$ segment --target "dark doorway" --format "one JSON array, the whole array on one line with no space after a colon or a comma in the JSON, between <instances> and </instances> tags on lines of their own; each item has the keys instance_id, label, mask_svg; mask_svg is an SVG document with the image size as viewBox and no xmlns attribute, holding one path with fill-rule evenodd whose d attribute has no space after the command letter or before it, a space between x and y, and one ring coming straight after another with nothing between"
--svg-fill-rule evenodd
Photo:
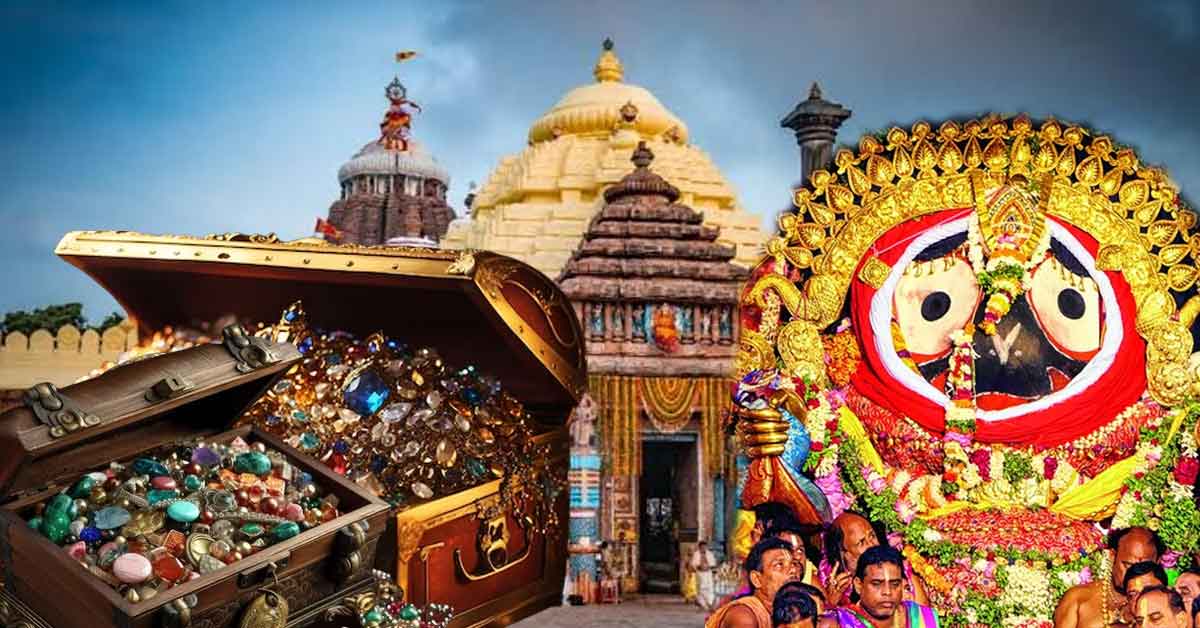
<instances>
[{"instance_id":1,"label":"dark doorway","mask_svg":"<svg viewBox=\"0 0 1200 628\"><path fill-rule=\"evenodd\" d=\"M643 572L644 591L654 593L676 593L680 592L679 571L679 547L680 537L694 531L684 529L682 515L687 505L695 500L695 495L685 494L684 487L690 485L686 481L688 470L695 466L691 459L696 455L695 439L680 439L671 441L643 441L643 472L640 479L639 494L641 499L640 522L640 562Z\"/></svg>"}]
</instances>

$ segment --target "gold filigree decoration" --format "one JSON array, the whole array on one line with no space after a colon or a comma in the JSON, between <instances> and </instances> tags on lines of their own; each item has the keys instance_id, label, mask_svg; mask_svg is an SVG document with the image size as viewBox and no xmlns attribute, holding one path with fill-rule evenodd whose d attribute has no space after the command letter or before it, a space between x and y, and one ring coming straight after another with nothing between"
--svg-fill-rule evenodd
<instances>
[{"instance_id":1,"label":"gold filigree decoration","mask_svg":"<svg viewBox=\"0 0 1200 628\"><path fill-rule=\"evenodd\" d=\"M1200 278L1200 234L1194 232L1197 216L1181 204L1177 189L1162 170L1142 164L1134 152L1080 126L1049 119L1037 126L1025 115L1009 118L992 115L963 122L948 121L935 128L923 120L906 129L894 126L886 134L863 136L856 151L842 150L834 157L835 170L814 170L805 186L794 192L795 213L780 218L780 235L769 244L763 263L774 262L774 272L765 273L746 293L744 304L764 308L777 298L792 320L807 320L822 330L838 320L852 280L879 237L901 223L945 209L970 209L976 205L976 188L991 189L1023 180L1039 182L1041 211L1087 232L1102 246L1096 262L1101 269L1120 271L1133 289L1138 333L1153 347L1164 333L1180 339L1181 349L1146 356L1150 393L1161 402L1174 404L1188 387L1187 363L1174 357L1192 349L1191 338L1166 329L1175 318L1175 300L1170 293L1191 290ZM742 342L737 367L771 364L755 343ZM786 277L789 268L800 270L804 278L796 286ZM868 283L873 275L859 276Z\"/></svg>"},{"instance_id":2,"label":"gold filigree decoration","mask_svg":"<svg viewBox=\"0 0 1200 628\"><path fill-rule=\"evenodd\" d=\"M859 278L865 283L877 290L882 287L891 271L891 266L876 257L871 257L863 266L859 273Z\"/></svg>"},{"instance_id":3,"label":"gold filigree decoration","mask_svg":"<svg viewBox=\"0 0 1200 628\"><path fill-rule=\"evenodd\" d=\"M455 260L446 270L447 274L470 276L475 267L475 258L472 251L462 251Z\"/></svg>"},{"instance_id":4,"label":"gold filigree decoration","mask_svg":"<svg viewBox=\"0 0 1200 628\"><path fill-rule=\"evenodd\" d=\"M825 380L824 349L818 330L811 322L803 320L793 320L782 327L778 335L777 348L787 374L793 377L800 377L816 382Z\"/></svg>"}]
</instances>

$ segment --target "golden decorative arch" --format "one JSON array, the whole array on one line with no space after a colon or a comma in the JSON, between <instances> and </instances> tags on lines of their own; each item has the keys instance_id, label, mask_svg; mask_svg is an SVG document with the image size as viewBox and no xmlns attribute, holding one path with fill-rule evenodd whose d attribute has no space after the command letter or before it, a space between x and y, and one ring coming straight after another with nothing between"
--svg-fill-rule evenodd
<instances>
[{"instance_id":1,"label":"golden decorative arch","mask_svg":"<svg viewBox=\"0 0 1200 628\"><path fill-rule=\"evenodd\" d=\"M976 207L982 190L1011 183L1037 187L1042 197L1039 210L1087 232L1100 242L1099 269L1121 272L1134 291L1137 331L1148 342L1147 361L1150 392L1158 402L1174 405L1198 390L1186 363L1193 349L1190 328L1200 308L1200 298L1194 296L1177 312L1174 294L1192 290L1200 276L1200 234L1195 233L1196 215L1181 204L1177 188L1161 169L1142 165L1134 151L1080 126L1049 119L1036 127L1026 114L1009 118L991 115L964 122L946 121L936 128L922 120L907 130L894 126L886 134L862 136L857 151L840 150L834 159L836 171L817 170L794 196L795 212L779 218L780 234L768 243L765 260L775 260L775 270L764 274L744 293L744 302L764 309L759 330L745 330L737 365L739 373L774 366L778 354L787 370L797 375L824 372L824 365L800 343L838 320L857 268L862 281L878 286L888 274L888 264L868 254L877 239L899 224L943 209ZM804 279L795 283L783 274L787 268L799 268ZM775 339L775 330L784 324L788 332ZM773 314L782 305L787 318ZM763 351L768 342L775 351Z\"/></svg>"}]
</instances>

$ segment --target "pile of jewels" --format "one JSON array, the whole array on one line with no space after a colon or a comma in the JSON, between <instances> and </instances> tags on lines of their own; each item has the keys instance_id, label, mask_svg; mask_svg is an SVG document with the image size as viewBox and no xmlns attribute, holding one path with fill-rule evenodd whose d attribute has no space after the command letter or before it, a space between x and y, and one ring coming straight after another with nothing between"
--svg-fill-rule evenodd
<instances>
[{"instance_id":1,"label":"pile of jewels","mask_svg":"<svg viewBox=\"0 0 1200 628\"><path fill-rule=\"evenodd\" d=\"M286 373L243 416L239 423L258 425L397 506L404 507L456 493L500 478L502 503L509 504L530 531L554 534L561 528L553 504L566 485L565 470L549 466L548 446L535 443L531 420L521 404L502 389L498 379L480 373L472 366L452 368L431 348L412 349L379 333L361 339L345 332L310 329L301 302L287 308L276 325L242 323L257 335L295 343L305 359ZM155 334L105 369L152 354L171 352L214 341L220 335L201 330L167 328Z\"/></svg>"},{"instance_id":2,"label":"pile of jewels","mask_svg":"<svg viewBox=\"0 0 1200 628\"><path fill-rule=\"evenodd\" d=\"M286 309L277 325L259 330L258 335L295 343L304 357L246 412L241 422L257 424L400 508L443 497L501 478L501 499L530 530L545 533L559 529L553 504L566 485L565 470L550 467L548 446L536 443L532 419L496 378L479 373L474 367L452 368L431 347L413 350L377 332L363 339L344 332L325 332L309 329L302 307L298 302Z\"/></svg>"},{"instance_id":3,"label":"pile of jewels","mask_svg":"<svg viewBox=\"0 0 1200 628\"><path fill-rule=\"evenodd\" d=\"M197 443L158 449L126 464L116 463L78 479L70 489L36 505L28 524L65 549L71 557L134 603L146 600L171 587L213 572L339 516L337 496L323 495L309 474L293 467L281 453L266 448L262 443L247 444L240 436L227 444Z\"/></svg>"}]
</instances>

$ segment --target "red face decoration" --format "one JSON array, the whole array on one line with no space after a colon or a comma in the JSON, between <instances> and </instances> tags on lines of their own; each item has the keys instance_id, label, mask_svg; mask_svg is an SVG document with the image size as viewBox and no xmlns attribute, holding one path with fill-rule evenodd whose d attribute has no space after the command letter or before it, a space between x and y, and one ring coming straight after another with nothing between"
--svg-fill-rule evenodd
<instances>
[{"instance_id":1,"label":"red face decoration","mask_svg":"<svg viewBox=\"0 0 1200 628\"><path fill-rule=\"evenodd\" d=\"M873 255L891 266L891 273L877 290L857 279L851 288L850 313L865 355L852 384L872 401L933 431L943 430L945 410L951 405L947 381L954 360L952 335L965 329L975 356L971 369L978 441L1051 446L1085 435L1110 421L1145 393L1145 345L1134 329L1134 300L1128 285L1119 273L1098 271L1095 265L1097 242L1083 231L1048 218L1049 248L1028 265L1021 291L989 335L980 329L990 297L976 269L989 260L986 255L972 263L968 234L971 209L947 210L899 225L876 241Z\"/></svg>"}]
</instances>

